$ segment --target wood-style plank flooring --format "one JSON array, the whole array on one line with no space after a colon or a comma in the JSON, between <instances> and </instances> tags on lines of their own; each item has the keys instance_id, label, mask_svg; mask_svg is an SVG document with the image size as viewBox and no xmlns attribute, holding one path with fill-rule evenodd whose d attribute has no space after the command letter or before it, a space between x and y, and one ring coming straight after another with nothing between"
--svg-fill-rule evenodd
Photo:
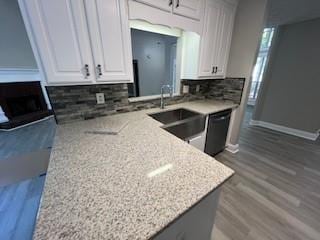
<instances>
[{"instance_id":1,"label":"wood-style plank flooring","mask_svg":"<svg viewBox=\"0 0 320 240\"><path fill-rule=\"evenodd\" d=\"M8 158L14 156L32 152L36 151L40 149L46 149L52 147L53 140L56 126L54 118L49 118L49 119L39 122L33 124L28 126L11 131L0 131L0 160Z\"/></svg>"},{"instance_id":2,"label":"wood-style plank flooring","mask_svg":"<svg viewBox=\"0 0 320 240\"><path fill-rule=\"evenodd\" d=\"M5 186L0 188L0 240L31 240L37 213L46 175L41 176L33 176L32 178L16 183ZM8 159L23 159L27 161L30 160L28 156L36 155L51 148L55 131L55 123L53 118L9 132L0 132L0 169L8 168ZM29 164L35 164L31 160Z\"/></svg>"},{"instance_id":3,"label":"wood-style plank flooring","mask_svg":"<svg viewBox=\"0 0 320 240\"><path fill-rule=\"evenodd\" d=\"M225 152L218 155L216 159L235 170L235 176L223 186L214 229L213 240L320 240L320 144L319 140L315 142L257 127L253 127L248 124L251 113L250 108L246 116L240 139L240 152L235 155Z\"/></svg>"}]
</instances>

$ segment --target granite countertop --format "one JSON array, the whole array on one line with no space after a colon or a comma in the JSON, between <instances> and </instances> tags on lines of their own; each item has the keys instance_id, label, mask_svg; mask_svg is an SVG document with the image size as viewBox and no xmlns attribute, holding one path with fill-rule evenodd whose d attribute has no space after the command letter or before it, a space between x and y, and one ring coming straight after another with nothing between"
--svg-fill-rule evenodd
<instances>
[{"instance_id":1,"label":"granite countertop","mask_svg":"<svg viewBox=\"0 0 320 240\"><path fill-rule=\"evenodd\" d=\"M80 122L58 126L52 151L43 195L34 235L34 240L77 239L131 239L149 239L185 212L234 174L232 170L214 159L160 128L161 124L147 115L160 109L150 109L137 112L127 113ZM207 114L235 107L232 103L206 100L191 102L168 106L167 110L181 107ZM95 134L96 130L107 129L108 134Z\"/></svg>"},{"instance_id":2,"label":"granite countertop","mask_svg":"<svg viewBox=\"0 0 320 240\"><path fill-rule=\"evenodd\" d=\"M212 100L206 99L208 100L202 100L187 102L171 105L165 107L164 111L167 110L172 109L183 108L198 112L202 114L207 115L221 111L228 109L234 109L238 107L238 104L236 104L230 101L226 101ZM155 109L154 112L159 112L160 109Z\"/></svg>"}]
</instances>

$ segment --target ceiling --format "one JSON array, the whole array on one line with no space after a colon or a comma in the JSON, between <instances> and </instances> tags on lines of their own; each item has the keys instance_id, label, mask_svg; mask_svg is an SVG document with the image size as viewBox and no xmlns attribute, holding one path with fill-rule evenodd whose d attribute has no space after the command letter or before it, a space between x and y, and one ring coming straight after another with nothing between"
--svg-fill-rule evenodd
<instances>
[{"instance_id":1,"label":"ceiling","mask_svg":"<svg viewBox=\"0 0 320 240\"><path fill-rule=\"evenodd\" d=\"M269 14L267 20L267 25L268 27L299 22L320 17L320 0L269 0Z\"/></svg>"}]
</instances>

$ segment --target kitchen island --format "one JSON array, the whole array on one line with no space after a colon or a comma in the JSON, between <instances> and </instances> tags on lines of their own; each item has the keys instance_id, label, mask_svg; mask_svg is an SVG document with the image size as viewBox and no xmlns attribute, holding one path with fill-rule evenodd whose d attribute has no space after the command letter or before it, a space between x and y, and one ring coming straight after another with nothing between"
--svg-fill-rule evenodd
<instances>
[{"instance_id":1,"label":"kitchen island","mask_svg":"<svg viewBox=\"0 0 320 240\"><path fill-rule=\"evenodd\" d=\"M148 114L161 111L158 109L149 109L63 125L58 125L50 160L45 186L34 235L34 240L51 239L144 239L157 238L162 240L161 234L185 215L208 198L213 193L228 179L233 175L234 171L218 162L213 158L200 151L162 129L160 123L151 118ZM233 103L209 100L204 100L168 106L168 110L182 107L205 114L209 114L237 106Z\"/></svg>"}]
</instances>

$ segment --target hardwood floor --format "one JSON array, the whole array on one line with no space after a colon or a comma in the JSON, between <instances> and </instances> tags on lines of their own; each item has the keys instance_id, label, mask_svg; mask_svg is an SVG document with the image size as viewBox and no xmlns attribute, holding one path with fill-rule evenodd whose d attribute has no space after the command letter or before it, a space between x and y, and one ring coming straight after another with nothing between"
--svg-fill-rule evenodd
<instances>
[{"instance_id":1,"label":"hardwood floor","mask_svg":"<svg viewBox=\"0 0 320 240\"><path fill-rule=\"evenodd\" d=\"M5 187L0 188L0 240L31 240L35 223L36 217L45 180L45 176L40 176L34 178L23 181L16 184L9 185Z\"/></svg>"},{"instance_id":2,"label":"hardwood floor","mask_svg":"<svg viewBox=\"0 0 320 240\"><path fill-rule=\"evenodd\" d=\"M11 180L14 181L20 177L25 178L29 174L33 175L29 179L5 186L0 188L0 240L31 240L33 232L36 217L43 188L45 179L45 175L35 176L38 170L43 173L44 167L43 163L39 164L40 169L36 166L30 166L30 164L38 165L35 160L42 159L42 156L48 157L47 151L50 151L52 144L55 131L55 124L54 119L49 119L41 122L9 132L0 132L0 183L7 181L9 176L14 178ZM16 163L25 164L24 168L20 169L21 173L20 176L10 176L18 173L11 173L20 166L9 166ZM10 173L2 172L6 169L10 169ZM25 160L25 163L20 162Z\"/></svg>"},{"instance_id":3,"label":"hardwood floor","mask_svg":"<svg viewBox=\"0 0 320 240\"><path fill-rule=\"evenodd\" d=\"M0 131L0 160L8 158L14 156L32 152L36 151L40 149L46 149L52 147L53 139L54 137L56 124L53 118L51 118L46 120L18 129L11 131L5 132L7 131Z\"/></svg>"},{"instance_id":4,"label":"hardwood floor","mask_svg":"<svg viewBox=\"0 0 320 240\"><path fill-rule=\"evenodd\" d=\"M212 240L312 240L320 240L320 140L314 142L257 127L248 126L251 112L249 108L246 116L240 139L240 152L235 155L225 152L218 155L216 159L235 170L235 176L223 186Z\"/></svg>"}]
</instances>

